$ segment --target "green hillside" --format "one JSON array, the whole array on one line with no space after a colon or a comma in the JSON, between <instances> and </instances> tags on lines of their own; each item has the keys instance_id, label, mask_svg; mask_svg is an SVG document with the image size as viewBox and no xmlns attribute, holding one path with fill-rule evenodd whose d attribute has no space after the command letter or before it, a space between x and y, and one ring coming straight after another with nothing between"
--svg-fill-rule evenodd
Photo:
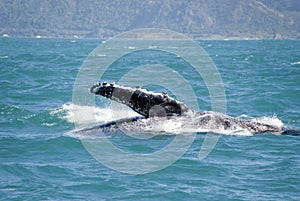
<instances>
[{"instance_id":1,"label":"green hillside","mask_svg":"<svg viewBox=\"0 0 300 201\"><path fill-rule=\"evenodd\" d=\"M52 0L0 0L0 35L19 36L36 37L34 36L58 37L109 37L124 31L140 28L161 28L168 29L187 34L195 38L300 38L300 0L127 0Z\"/></svg>"}]
</instances>

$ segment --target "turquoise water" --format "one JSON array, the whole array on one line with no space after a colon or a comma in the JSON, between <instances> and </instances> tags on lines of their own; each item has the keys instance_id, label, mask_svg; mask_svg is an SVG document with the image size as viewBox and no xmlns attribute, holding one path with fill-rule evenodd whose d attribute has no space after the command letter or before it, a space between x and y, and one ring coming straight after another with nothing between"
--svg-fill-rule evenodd
<instances>
[{"instance_id":1,"label":"turquoise water","mask_svg":"<svg viewBox=\"0 0 300 201\"><path fill-rule=\"evenodd\" d=\"M289 128L296 130L296 135L281 135L267 134L250 136L220 135L219 141L209 156L200 161L197 157L206 133L199 133L188 151L176 162L163 170L143 175L131 175L113 170L103 165L93 158L85 148L78 137L67 134L75 128L72 119L72 92L77 73L86 57L102 41L94 39L44 39L0 38L0 74L1 78L0 111L0 199L5 200L150 200L300 200L300 136L298 135L300 127L300 41L280 40L236 41L199 41L200 45L206 50L216 64L224 83L227 101L227 114L237 117L258 118L278 118ZM129 150L135 154L152 152L164 146L173 139L173 135L159 135L147 140L136 140L121 134L108 136L117 146ZM204 83L196 78L193 71L183 71L184 76L189 78L194 87L201 110L210 110L210 101ZM114 64L114 70L106 75L109 81L118 80L122 74L128 71L127 66L135 66L141 62L138 56L133 55L128 59L120 60ZM164 62L181 66L173 58L163 58ZM147 62L153 62L160 55L153 54ZM105 120L108 114L106 109L106 113L100 113L99 117ZM157 86L153 85L150 90L160 90Z\"/></svg>"}]
</instances>

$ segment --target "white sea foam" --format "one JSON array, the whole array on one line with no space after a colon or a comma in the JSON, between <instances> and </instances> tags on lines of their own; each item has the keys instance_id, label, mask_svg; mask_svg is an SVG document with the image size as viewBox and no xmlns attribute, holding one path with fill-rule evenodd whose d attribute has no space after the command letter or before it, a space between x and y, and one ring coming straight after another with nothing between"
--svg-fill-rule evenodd
<instances>
[{"instance_id":1,"label":"white sea foam","mask_svg":"<svg viewBox=\"0 0 300 201\"><path fill-rule=\"evenodd\" d=\"M283 128L284 126L283 122L275 115L268 117L269 116L255 117L257 118L249 116L245 114L243 114L237 117L237 118L245 120L248 120L254 122L265 124L273 126L280 128Z\"/></svg>"},{"instance_id":2,"label":"white sea foam","mask_svg":"<svg viewBox=\"0 0 300 201\"><path fill-rule=\"evenodd\" d=\"M289 64L293 65L300 65L300 61L296 61L298 62L293 62Z\"/></svg>"},{"instance_id":3,"label":"white sea foam","mask_svg":"<svg viewBox=\"0 0 300 201\"><path fill-rule=\"evenodd\" d=\"M276 127L283 128L284 126L283 122L279 119L278 120L277 116L269 117L264 116L262 117L252 119L253 122L263 123L264 124L271 125Z\"/></svg>"},{"instance_id":4,"label":"white sea foam","mask_svg":"<svg viewBox=\"0 0 300 201\"><path fill-rule=\"evenodd\" d=\"M79 125L89 125L99 123L103 123L115 120L122 118L134 117L139 115L133 111L129 110L124 110L109 108L101 108L94 106L84 106L76 105L72 103L65 103L58 109L51 112L52 115L59 113L63 114L59 117L71 123L75 123Z\"/></svg>"}]
</instances>

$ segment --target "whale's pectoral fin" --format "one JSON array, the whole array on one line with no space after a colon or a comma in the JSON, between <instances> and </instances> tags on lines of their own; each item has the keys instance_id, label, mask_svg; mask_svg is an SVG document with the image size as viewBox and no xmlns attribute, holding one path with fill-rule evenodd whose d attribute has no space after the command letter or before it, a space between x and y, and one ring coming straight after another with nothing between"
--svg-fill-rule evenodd
<instances>
[{"instance_id":1,"label":"whale's pectoral fin","mask_svg":"<svg viewBox=\"0 0 300 201\"><path fill-rule=\"evenodd\" d=\"M134 110L134 111L147 118L149 117L153 117L157 116L161 117L166 116L181 116L186 112L190 110L186 105L174 99L169 97L166 93L155 93L143 90L138 87L135 89L128 87L124 87L120 85L113 83L109 84L109 83L104 82L102 83L98 83L94 85L90 88L90 92L110 99L115 101L126 105Z\"/></svg>"}]
</instances>

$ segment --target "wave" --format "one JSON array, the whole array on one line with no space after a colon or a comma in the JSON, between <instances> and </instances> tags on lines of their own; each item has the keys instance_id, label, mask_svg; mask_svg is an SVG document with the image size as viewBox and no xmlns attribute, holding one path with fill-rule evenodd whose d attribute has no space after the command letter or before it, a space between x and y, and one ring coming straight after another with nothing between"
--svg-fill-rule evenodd
<instances>
[{"instance_id":1,"label":"wave","mask_svg":"<svg viewBox=\"0 0 300 201\"><path fill-rule=\"evenodd\" d=\"M46 109L39 111L32 111L28 110L16 105L0 104L0 123L3 128L12 128L21 129L28 128L26 129L32 128L36 128L37 132L41 130L37 128L45 128L54 127L59 128L64 127L70 127L70 124L66 125L67 121L65 119L68 113L68 111L64 109L64 107L57 108L51 109Z\"/></svg>"}]
</instances>

